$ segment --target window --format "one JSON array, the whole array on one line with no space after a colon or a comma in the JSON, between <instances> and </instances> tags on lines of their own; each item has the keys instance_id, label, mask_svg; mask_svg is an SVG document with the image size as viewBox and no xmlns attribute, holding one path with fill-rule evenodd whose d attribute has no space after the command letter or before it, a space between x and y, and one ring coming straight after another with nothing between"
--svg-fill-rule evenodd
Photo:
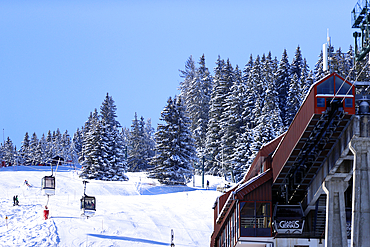
<instances>
[{"instance_id":1,"label":"window","mask_svg":"<svg viewBox=\"0 0 370 247\"><path fill-rule=\"evenodd\" d=\"M317 107L325 107L325 98L318 98L316 99L317 103Z\"/></svg>"},{"instance_id":2,"label":"window","mask_svg":"<svg viewBox=\"0 0 370 247\"><path fill-rule=\"evenodd\" d=\"M345 98L345 107L353 107L353 99L351 98Z\"/></svg>"},{"instance_id":3,"label":"window","mask_svg":"<svg viewBox=\"0 0 370 247\"><path fill-rule=\"evenodd\" d=\"M351 86L347 83L342 80L342 79L337 76L335 78L335 82L336 94L341 95L346 95L347 93L351 95L352 95L351 88Z\"/></svg>"},{"instance_id":4,"label":"window","mask_svg":"<svg viewBox=\"0 0 370 247\"><path fill-rule=\"evenodd\" d=\"M270 203L262 202L240 202L240 212L241 236L271 236L271 213L270 215L271 208Z\"/></svg>"},{"instance_id":5,"label":"window","mask_svg":"<svg viewBox=\"0 0 370 247\"><path fill-rule=\"evenodd\" d=\"M334 93L334 76L330 77L325 81L318 85L317 86L317 94L328 94L333 95Z\"/></svg>"}]
</instances>

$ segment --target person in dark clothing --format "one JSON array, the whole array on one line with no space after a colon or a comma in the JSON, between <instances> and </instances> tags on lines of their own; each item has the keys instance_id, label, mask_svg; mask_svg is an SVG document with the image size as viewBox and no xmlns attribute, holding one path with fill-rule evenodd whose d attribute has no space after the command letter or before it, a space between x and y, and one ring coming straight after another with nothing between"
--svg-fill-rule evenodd
<instances>
[{"instance_id":1,"label":"person in dark clothing","mask_svg":"<svg viewBox=\"0 0 370 247\"><path fill-rule=\"evenodd\" d=\"M207 180L207 184L206 189L209 189L209 180Z\"/></svg>"},{"instance_id":2,"label":"person in dark clothing","mask_svg":"<svg viewBox=\"0 0 370 247\"><path fill-rule=\"evenodd\" d=\"M19 205L18 195L14 195L16 196L13 196L13 206L18 205Z\"/></svg>"}]
</instances>

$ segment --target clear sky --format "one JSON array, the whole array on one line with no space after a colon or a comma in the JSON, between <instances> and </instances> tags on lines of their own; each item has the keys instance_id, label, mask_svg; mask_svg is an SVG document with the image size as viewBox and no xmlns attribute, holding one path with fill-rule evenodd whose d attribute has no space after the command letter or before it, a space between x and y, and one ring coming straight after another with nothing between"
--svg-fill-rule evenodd
<instances>
[{"instance_id":1,"label":"clear sky","mask_svg":"<svg viewBox=\"0 0 370 247\"><path fill-rule=\"evenodd\" d=\"M118 120L123 126L130 127L135 112L146 119L151 118L154 129L168 98L179 93L178 88L181 79L179 75L190 55L197 61L205 53L207 67L213 72L218 55L241 68L247 63L251 53L254 57L270 52L280 60L285 47L291 62L298 44L309 65L313 69L326 38L328 27L334 48L342 47L345 52L353 42L351 24L351 12L357 1L345 0L275 1L235 0L223 1L213 0L97 1L92 0L80 1L8 1L0 0L0 129L5 139L9 136L18 150L26 132L31 136L35 132L40 139L42 134L59 128L62 133L67 130L71 135L85 123L91 111L100 106L108 92L116 102Z\"/></svg>"}]
</instances>

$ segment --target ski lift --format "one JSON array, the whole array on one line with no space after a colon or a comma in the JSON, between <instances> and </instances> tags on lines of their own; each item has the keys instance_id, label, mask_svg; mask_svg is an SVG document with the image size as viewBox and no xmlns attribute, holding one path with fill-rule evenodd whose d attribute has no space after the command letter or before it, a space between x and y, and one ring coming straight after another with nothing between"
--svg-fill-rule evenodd
<instances>
[{"instance_id":1,"label":"ski lift","mask_svg":"<svg viewBox=\"0 0 370 247\"><path fill-rule=\"evenodd\" d=\"M82 215L85 215L87 218L92 216L95 214L96 208L96 201L95 197L91 196L87 196L85 192L86 190L86 184L89 182L87 181L83 181L84 185L84 195L81 199L81 210L83 211Z\"/></svg>"},{"instance_id":2,"label":"ski lift","mask_svg":"<svg viewBox=\"0 0 370 247\"><path fill-rule=\"evenodd\" d=\"M46 176L42 178L42 187L41 185L44 195L51 196L51 195L55 195L55 178L52 174L51 176Z\"/></svg>"}]
</instances>

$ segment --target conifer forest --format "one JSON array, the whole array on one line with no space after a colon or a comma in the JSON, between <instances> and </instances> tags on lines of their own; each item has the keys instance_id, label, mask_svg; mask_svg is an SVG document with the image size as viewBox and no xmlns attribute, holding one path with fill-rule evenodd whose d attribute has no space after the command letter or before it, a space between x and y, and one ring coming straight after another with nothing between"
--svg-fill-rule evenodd
<instances>
[{"instance_id":1,"label":"conifer forest","mask_svg":"<svg viewBox=\"0 0 370 247\"><path fill-rule=\"evenodd\" d=\"M69 165L79 164L83 167L80 176L87 179L110 180L127 180L125 172L147 172L148 177L155 178L163 184L185 184L194 173L199 174L203 171L207 174L226 177L237 183L247 171L259 149L265 144L284 133L289 127L312 84L326 75L323 70L323 52L319 54L317 62L313 69L309 67L298 45L290 59L287 50L283 51L280 58L273 57L271 53L254 56L250 55L244 66L233 65L229 59L225 60L219 56L212 69L207 68L204 54L197 60L191 56L186 60L184 68L180 70L181 81L179 87L179 94L163 100L164 106L158 127L152 127L151 118L145 119L134 112L131 126L123 127L117 120L116 112L117 108L112 96L107 94L100 107L87 114L87 119L72 135L66 131L62 133L59 129L49 130L40 136L26 132L19 149L13 144L11 138L7 137L0 147L0 160L2 165L10 166L17 165L48 165L52 164ZM357 71L352 71L354 51L350 45L348 52L330 46L329 71L336 72L349 81L360 80L369 80L369 78L356 78ZM361 73L367 77L370 73Z\"/></svg>"}]
</instances>

